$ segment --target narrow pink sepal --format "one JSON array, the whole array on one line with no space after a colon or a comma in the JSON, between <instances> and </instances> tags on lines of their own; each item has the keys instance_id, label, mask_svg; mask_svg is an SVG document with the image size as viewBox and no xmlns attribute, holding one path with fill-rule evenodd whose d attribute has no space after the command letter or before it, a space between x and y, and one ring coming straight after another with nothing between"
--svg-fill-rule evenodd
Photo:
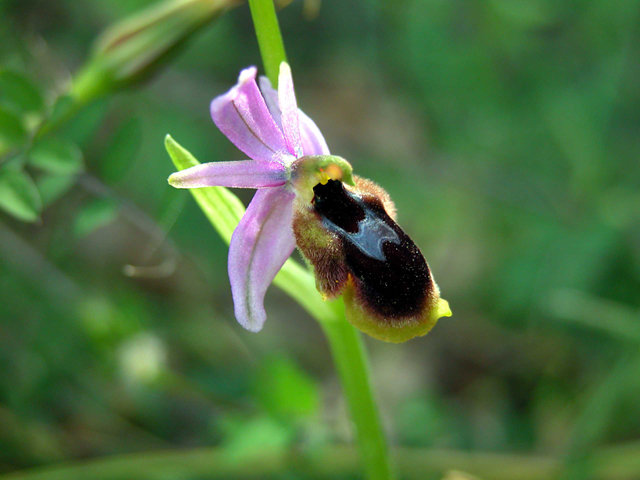
<instances>
[{"instance_id":1,"label":"narrow pink sepal","mask_svg":"<svg viewBox=\"0 0 640 480\"><path fill-rule=\"evenodd\" d=\"M281 120L282 130L288 150L299 159L303 154L301 143L297 104L294 89L293 81L290 66L285 62L281 62L278 80L278 95L280 110L282 114Z\"/></svg>"},{"instance_id":2,"label":"narrow pink sepal","mask_svg":"<svg viewBox=\"0 0 640 480\"><path fill-rule=\"evenodd\" d=\"M261 330L266 319L266 313L264 307L264 297L267 289L275 276L295 248L295 241L291 226L295 194L283 187L258 190L232 236L229 253L228 268L236 318L241 325L249 331L256 332Z\"/></svg>"},{"instance_id":3,"label":"narrow pink sepal","mask_svg":"<svg viewBox=\"0 0 640 480\"><path fill-rule=\"evenodd\" d=\"M254 66L241 71L236 85L225 94L215 98L211 104L211 115L214 122L223 133L241 150L251 158L258 160L283 162L288 155L288 150L283 134L272 117L266 105L255 80L257 70Z\"/></svg>"},{"instance_id":4,"label":"narrow pink sepal","mask_svg":"<svg viewBox=\"0 0 640 480\"><path fill-rule=\"evenodd\" d=\"M197 188L215 186L222 186L236 188L262 188L279 186L286 183L286 169L284 165L276 162L269 162L258 160L244 160L246 161L212 162L199 165L174 173L169 178L169 183L176 188Z\"/></svg>"},{"instance_id":5,"label":"narrow pink sepal","mask_svg":"<svg viewBox=\"0 0 640 480\"><path fill-rule=\"evenodd\" d=\"M329 155L330 153L328 146L324 138L316 124L301 110L299 110L299 120L302 148L305 155Z\"/></svg>"},{"instance_id":6,"label":"narrow pink sepal","mask_svg":"<svg viewBox=\"0 0 640 480\"><path fill-rule=\"evenodd\" d=\"M298 109L298 117L301 141L302 149L304 155L329 155L330 151L324 138L319 129L313 120L305 114L302 110ZM261 76L259 79L259 85L269 111L279 127L282 128L282 123L281 119L282 115L278 101L278 92L272 86L267 77Z\"/></svg>"},{"instance_id":7,"label":"narrow pink sepal","mask_svg":"<svg viewBox=\"0 0 640 480\"><path fill-rule=\"evenodd\" d=\"M265 76L260 76L258 80L259 84L259 88L262 94L266 104L274 120L280 129L282 130L282 120L281 122L282 113L280 109L278 98L278 92L273 88L269 79Z\"/></svg>"}]
</instances>

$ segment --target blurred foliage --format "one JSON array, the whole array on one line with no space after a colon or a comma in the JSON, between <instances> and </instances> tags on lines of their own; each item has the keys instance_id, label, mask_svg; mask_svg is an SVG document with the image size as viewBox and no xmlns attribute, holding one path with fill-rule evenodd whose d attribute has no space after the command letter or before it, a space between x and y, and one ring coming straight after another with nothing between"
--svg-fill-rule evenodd
<instances>
[{"instance_id":1,"label":"blurred foliage","mask_svg":"<svg viewBox=\"0 0 640 480\"><path fill-rule=\"evenodd\" d=\"M278 14L301 107L319 124L333 152L349 159L358 174L383 184L397 204L400 223L421 248L454 312L426 337L399 346L370 341L373 373L386 426L396 447L421 449L419 455L399 455L406 478L540 478L548 457L560 462L557 478L640 478L639 469L623 470L638 452L630 447L615 455L602 448L639 440L640 210L640 3L636 0L493 0L489 1L429 0L326 2L307 20L303 1L296 0ZM168 131L203 162L244 158L210 122L209 100L232 86L241 67L261 63L247 7L234 9L200 32L165 71L144 86L108 97L77 112L53 134L34 139L30 134L45 118L66 118L70 80L88 57L97 31L156 2L152 0L0 0L0 297L0 472L119 454L214 446L236 465L251 466L254 478L315 478L325 470L340 478L359 478L339 467L345 463L317 460L312 470L294 462L249 462L253 454L275 459L292 449L319 460L327 447L350 442L350 429L327 348L319 328L300 307L274 288L267 295L268 322L259 336L242 330L235 321L226 271L227 249L187 193L170 189L165 181L173 169L162 144ZM463 463L463 457L429 453L434 449L479 455L520 454L509 464L489 456L484 463ZM197 468L192 476L168 473L152 478L210 478ZM424 458L436 465L427 472L416 465ZM246 203L252 193L239 191Z\"/></svg>"}]
</instances>

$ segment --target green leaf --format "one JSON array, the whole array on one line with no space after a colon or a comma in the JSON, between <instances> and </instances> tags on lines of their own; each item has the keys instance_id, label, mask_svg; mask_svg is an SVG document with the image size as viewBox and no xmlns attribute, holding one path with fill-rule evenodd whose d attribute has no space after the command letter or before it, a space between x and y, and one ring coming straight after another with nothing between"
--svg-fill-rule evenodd
<instances>
[{"instance_id":1,"label":"green leaf","mask_svg":"<svg viewBox=\"0 0 640 480\"><path fill-rule=\"evenodd\" d=\"M116 219L118 214L118 205L111 201L102 199L98 199L91 202L84 206L77 216L73 228L74 234L78 237L83 237L102 227L106 226Z\"/></svg>"},{"instance_id":2,"label":"green leaf","mask_svg":"<svg viewBox=\"0 0 640 480\"><path fill-rule=\"evenodd\" d=\"M19 73L5 69L0 71L0 102L10 108L23 113L37 112L42 110L44 106L43 98L38 88L26 77Z\"/></svg>"},{"instance_id":3,"label":"green leaf","mask_svg":"<svg viewBox=\"0 0 640 480\"><path fill-rule=\"evenodd\" d=\"M17 170L12 168L4 168L0 170L0 209L21 220L29 222L33 222L37 220L41 209L41 202L38 190L30 176L21 170Z\"/></svg>"},{"instance_id":4,"label":"green leaf","mask_svg":"<svg viewBox=\"0 0 640 480\"><path fill-rule=\"evenodd\" d=\"M312 316L317 320L321 322L341 320L342 300L332 302L324 301L316 289L315 280L311 272L292 259L288 259L274 280L275 284L293 298ZM227 244L230 243L232 233L245 212L245 208L241 201L231 191L224 187L208 187L189 190L213 226ZM171 136L167 135L165 139L165 146L176 168L181 170L201 164L193 156L193 155L177 143Z\"/></svg>"},{"instance_id":5,"label":"green leaf","mask_svg":"<svg viewBox=\"0 0 640 480\"><path fill-rule=\"evenodd\" d=\"M262 363L257 375L254 387L255 396L262 404L270 414L278 418L288 420L295 420L302 417L312 416L318 412L320 404L320 393L317 384L297 365L290 359L278 356L265 359Z\"/></svg>"},{"instance_id":6,"label":"green leaf","mask_svg":"<svg viewBox=\"0 0 640 480\"><path fill-rule=\"evenodd\" d=\"M0 152L20 145L26 141L27 136L27 132L22 121L19 116L0 106Z\"/></svg>"},{"instance_id":7,"label":"green leaf","mask_svg":"<svg viewBox=\"0 0 640 480\"><path fill-rule=\"evenodd\" d=\"M31 150L29 154L29 161L32 166L54 174L65 175L70 175L78 172L83 169L83 164L82 153L77 145L69 141L58 138L48 138L37 143Z\"/></svg>"}]
</instances>

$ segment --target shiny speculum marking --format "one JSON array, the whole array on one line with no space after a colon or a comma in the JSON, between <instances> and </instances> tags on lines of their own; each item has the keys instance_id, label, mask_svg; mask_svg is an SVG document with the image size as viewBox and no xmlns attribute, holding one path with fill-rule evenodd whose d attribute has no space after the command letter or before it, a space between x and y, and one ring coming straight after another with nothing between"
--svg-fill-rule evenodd
<instances>
[{"instance_id":1,"label":"shiny speculum marking","mask_svg":"<svg viewBox=\"0 0 640 480\"><path fill-rule=\"evenodd\" d=\"M342 243L346 263L354 279L354 284L363 303L375 314L388 319L400 319L415 316L423 310L433 287L429 267L417 246L390 217L385 210L380 200L370 195L362 195L346 190L340 181L329 180L325 185L319 184L314 187L313 209L321 217L324 227L336 234Z\"/></svg>"}]
</instances>

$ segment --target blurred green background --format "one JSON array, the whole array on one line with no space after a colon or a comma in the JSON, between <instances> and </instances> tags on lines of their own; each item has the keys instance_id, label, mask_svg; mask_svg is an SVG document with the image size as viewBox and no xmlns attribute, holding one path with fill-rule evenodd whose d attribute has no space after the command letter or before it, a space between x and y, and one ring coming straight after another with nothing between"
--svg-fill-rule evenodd
<instances>
[{"instance_id":1,"label":"blurred green background","mask_svg":"<svg viewBox=\"0 0 640 480\"><path fill-rule=\"evenodd\" d=\"M422 249L453 312L427 336L398 346L367 339L381 412L403 478L441 479L452 468L489 478L640 478L640 2L636 0L446 0L332 1L296 0L278 13L301 108L317 122L333 152L350 160L358 174L382 184L397 204L400 223ZM235 322L226 269L227 249L188 193L166 185L173 168L162 143L167 132L203 162L245 158L210 122L208 102L234 84L240 68L261 64L248 6L241 5L202 29L161 73L143 85L94 101L57 132L67 163L50 162L46 152L21 160L27 180L0 176L0 480L31 467L43 467L41 478L266 478L360 478L347 415L327 345L318 325L292 300L272 286L265 299L269 320L260 334L247 333ZM156 2L149 0L1 0L0 5L0 145L12 147L64 91L87 58L96 35L107 26ZM91 473L55 472L46 468L113 456L118 460ZM11 208L18 181L27 207ZM154 468L154 461L164 458L174 468ZM238 191L246 203L253 192ZM19 116L25 131L11 123Z\"/></svg>"}]
</instances>

